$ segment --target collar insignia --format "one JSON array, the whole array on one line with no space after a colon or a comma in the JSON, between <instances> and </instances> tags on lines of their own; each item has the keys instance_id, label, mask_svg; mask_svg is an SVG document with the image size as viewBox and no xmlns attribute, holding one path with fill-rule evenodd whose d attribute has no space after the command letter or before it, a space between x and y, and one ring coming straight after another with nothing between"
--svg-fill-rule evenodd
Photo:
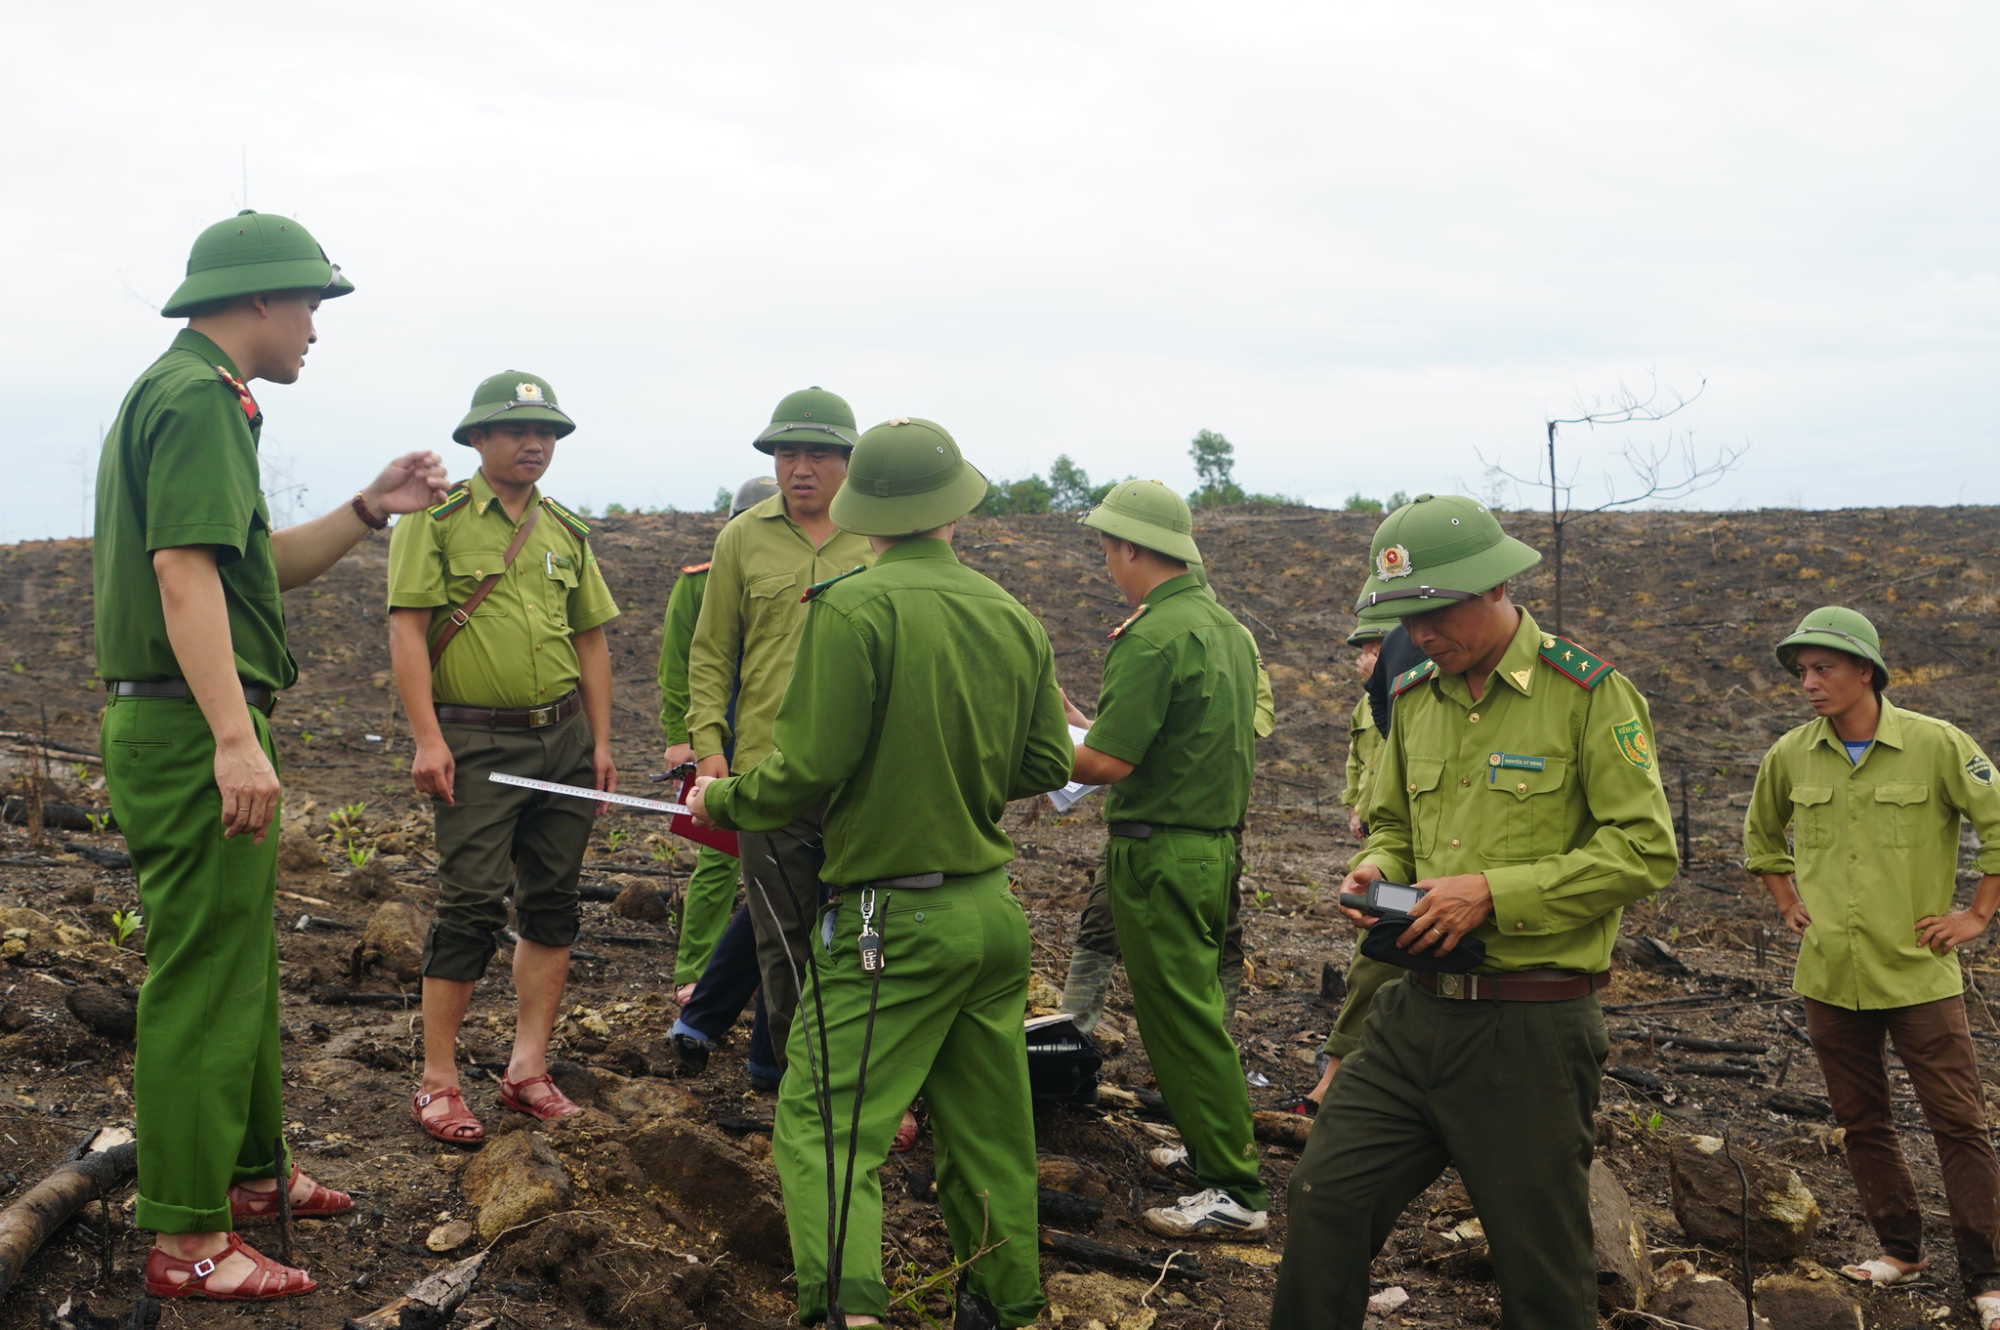
<instances>
[{"instance_id":1,"label":"collar insignia","mask_svg":"<svg viewBox=\"0 0 2000 1330\"><path fill-rule=\"evenodd\" d=\"M1533 673L1531 669L1521 669L1510 672L1510 676L1518 686L1525 692L1529 690Z\"/></svg>"},{"instance_id":2,"label":"collar insignia","mask_svg":"<svg viewBox=\"0 0 2000 1330\"><path fill-rule=\"evenodd\" d=\"M248 420L255 421L260 414L260 410L245 383L234 375L225 367L219 364L215 368L220 378L233 389Z\"/></svg>"},{"instance_id":3,"label":"collar insignia","mask_svg":"<svg viewBox=\"0 0 2000 1330\"><path fill-rule=\"evenodd\" d=\"M1107 640L1116 641L1149 610L1149 604L1141 603L1131 615L1108 633Z\"/></svg>"}]
</instances>

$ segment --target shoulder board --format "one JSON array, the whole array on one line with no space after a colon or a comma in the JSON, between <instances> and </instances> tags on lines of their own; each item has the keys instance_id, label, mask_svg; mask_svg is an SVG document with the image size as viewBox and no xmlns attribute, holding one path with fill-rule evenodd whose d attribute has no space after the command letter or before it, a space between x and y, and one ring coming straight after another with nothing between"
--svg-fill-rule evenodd
<instances>
[{"instance_id":1,"label":"shoulder board","mask_svg":"<svg viewBox=\"0 0 2000 1330\"><path fill-rule=\"evenodd\" d=\"M1116 641L1135 623L1149 611L1149 604L1141 603L1131 615L1107 634L1107 640Z\"/></svg>"},{"instance_id":2,"label":"shoulder board","mask_svg":"<svg viewBox=\"0 0 2000 1330\"><path fill-rule=\"evenodd\" d=\"M1541 659L1565 677L1587 690L1594 689L1613 668L1611 664L1588 650L1564 638L1544 635L1539 653Z\"/></svg>"},{"instance_id":3,"label":"shoulder board","mask_svg":"<svg viewBox=\"0 0 2000 1330\"><path fill-rule=\"evenodd\" d=\"M442 520L466 505L470 498L469 482L461 481L449 488L446 499L426 511L433 520Z\"/></svg>"},{"instance_id":4,"label":"shoulder board","mask_svg":"<svg viewBox=\"0 0 2000 1330\"><path fill-rule=\"evenodd\" d=\"M1397 676L1391 683L1391 696L1399 696L1434 674L1437 668L1434 661L1427 660Z\"/></svg>"},{"instance_id":5,"label":"shoulder board","mask_svg":"<svg viewBox=\"0 0 2000 1330\"><path fill-rule=\"evenodd\" d=\"M680 572L685 575L704 573L710 571L713 560L706 562L681 567Z\"/></svg>"},{"instance_id":6,"label":"shoulder board","mask_svg":"<svg viewBox=\"0 0 2000 1330\"><path fill-rule=\"evenodd\" d=\"M867 565L857 565L854 569L810 586L800 597L801 603L810 602L828 588L843 580L866 570Z\"/></svg>"},{"instance_id":7,"label":"shoulder board","mask_svg":"<svg viewBox=\"0 0 2000 1330\"><path fill-rule=\"evenodd\" d=\"M581 518L545 494L541 500L542 506L579 540L586 540L589 534L590 528Z\"/></svg>"},{"instance_id":8,"label":"shoulder board","mask_svg":"<svg viewBox=\"0 0 2000 1330\"><path fill-rule=\"evenodd\" d=\"M251 394L246 384L222 365L218 364L215 369L219 378L235 393L247 419L255 421L260 413L260 409Z\"/></svg>"}]
</instances>

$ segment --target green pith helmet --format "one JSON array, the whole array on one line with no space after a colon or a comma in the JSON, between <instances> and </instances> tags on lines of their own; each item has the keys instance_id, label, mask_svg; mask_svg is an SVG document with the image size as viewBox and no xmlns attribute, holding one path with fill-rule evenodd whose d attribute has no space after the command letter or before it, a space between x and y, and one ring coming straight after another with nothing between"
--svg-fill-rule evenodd
<instances>
[{"instance_id":1,"label":"green pith helmet","mask_svg":"<svg viewBox=\"0 0 2000 1330\"><path fill-rule=\"evenodd\" d=\"M835 445L852 448L857 444L855 416L844 399L815 385L789 394L774 409L769 426L753 441L755 448L767 454L773 453L777 444L782 442L806 445Z\"/></svg>"},{"instance_id":2,"label":"green pith helmet","mask_svg":"<svg viewBox=\"0 0 2000 1330\"><path fill-rule=\"evenodd\" d=\"M576 429L574 421L557 406L557 397L546 380L530 374L509 370L484 379L475 391L470 410L451 435L456 442L470 446L470 430L511 422L549 422L554 424L559 440Z\"/></svg>"},{"instance_id":3,"label":"green pith helmet","mask_svg":"<svg viewBox=\"0 0 2000 1330\"><path fill-rule=\"evenodd\" d=\"M186 267L185 278L159 313L166 317L187 317L194 309L214 301L258 293L307 289L317 290L323 300L348 294L355 288L327 258L322 247L301 224L291 219L246 209L235 217L207 227L195 240Z\"/></svg>"},{"instance_id":4,"label":"green pith helmet","mask_svg":"<svg viewBox=\"0 0 2000 1330\"><path fill-rule=\"evenodd\" d=\"M769 476L758 476L745 481L736 489L728 515L732 518L778 493L779 488L775 479Z\"/></svg>"},{"instance_id":5,"label":"green pith helmet","mask_svg":"<svg viewBox=\"0 0 2000 1330\"><path fill-rule=\"evenodd\" d=\"M1393 630L1394 625L1390 623L1374 623L1358 622L1345 639L1347 645L1359 648L1371 642L1378 642Z\"/></svg>"},{"instance_id":6,"label":"green pith helmet","mask_svg":"<svg viewBox=\"0 0 2000 1330\"><path fill-rule=\"evenodd\" d=\"M962 518L982 501L988 489L986 478L963 458L953 438L940 426L924 419L900 417L875 426L860 437L850 457L846 478L830 503L829 514L840 528L864 536L900 536L931 530Z\"/></svg>"},{"instance_id":7,"label":"green pith helmet","mask_svg":"<svg viewBox=\"0 0 2000 1330\"><path fill-rule=\"evenodd\" d=\"M1879 634L1870 620L1857 611L1843 607L1829 606L1813 610L1804 617L1796 630L1777 644L1774 653L1780 664L1795 675L1801 673L1796 661L1798 648L1808 646L1824 647L1863 659L1875 667L1874 686L1879 693L1888 683L1889 671L1881 652Z\"/></svg>"},{"instance_id":8,"label":"green pith helmet","mask_svg":"<svg viewBox=\"0 0 2000 1330\"><path fill-rule=\"evenodd\" d=\"M1099 504L1082 519L1083 525L1188 564L1200 564L1203 558L1192 536L1192 513L1185 499L1157 480L1128 480L1115 485Z\"/></svg>"},{"instance_id":9,"label":"green pith helmet","mask_svg":"<svg viewBox=\"0 0 2000 1330\"><path fill-rule=\"evenodd\" d=\"M1485 506L1464 496L1421 494L1381 522L1371 544L1369 573L1355 609L1362 620L1382 623L1445 607L1452 602L1471 600L1541 562L1540 552L1507 535Z\"/></svg>"}]
</instances>

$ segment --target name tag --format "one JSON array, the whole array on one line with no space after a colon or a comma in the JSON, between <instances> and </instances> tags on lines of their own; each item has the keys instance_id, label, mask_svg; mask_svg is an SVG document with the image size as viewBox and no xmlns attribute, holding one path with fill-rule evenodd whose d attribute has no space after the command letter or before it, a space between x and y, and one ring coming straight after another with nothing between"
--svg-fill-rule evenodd
<instances>
[{"instance_id":1,"label":"name tag","mask_svg":"<svg viewBox=\"0 0 2000 1330\"><path fill-rule=\"evenodd\" d=\"M1489 756L1489 783L1493 783L1499 771L1504 769L1513 770L1545 771L1547 759L1539 756L1519 755L1496 751Z\"/></svg>"}]
</instances>

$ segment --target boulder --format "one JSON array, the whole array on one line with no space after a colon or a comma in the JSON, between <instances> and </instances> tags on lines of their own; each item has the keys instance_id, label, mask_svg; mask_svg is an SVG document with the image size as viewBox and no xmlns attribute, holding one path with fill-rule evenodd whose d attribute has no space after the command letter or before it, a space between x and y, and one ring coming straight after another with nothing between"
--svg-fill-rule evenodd
<instances>
[{"instance_id":1,"label":"boulder","mask_svg":"<svg viewBox=\"0 0 2000 1330\"><path fill-rule=\"evenodd\" d=\"M1743 1242L1743 1177L1748 1177L1749 1247L1756 1260L1783 1261L1802 1255L1822 1216L1816 1201L1794 1171L1733 1142L1727 1155L1719 1137L1689 1136L1676 1140L1668 1158L1673 1211L1684 1232L1694 1241L1728 1253L1739 1253Z\"/></svg>"},{"instance_id":2,"label":"boulder","mask_svg":"<svg viewBox=\"0 0 2000 1330\"><path fill-rule=\"evenodd\" d=\"M1734 1285L1713 1275L1688 1272L1661 1286L1649 1310L1650 1314L1695 1330L1743 1330L1747 1323L1746 1310L1742 1295ZM1773 1330L1771 1323L1760 1316L1755 1323L1759 1330Z\"/></svg>"},{"instance_id":3,"label":"boulder","mask_svg":"<svg viewBox=\"0 0 2000 1330\"><path fill-rule=\"evenodd\" d=\"M700 1101L691 1091L674 1082L652 1077L629 1079L600 1071L596 1106L615 1117L635 1122L660 1117L689 1117L698 1114Z\"/></svg>"},{"instance_id":4,"label":"boulder","mask_svg":"<svg viewBox=\"0 0 2000 1330\"><path fill-rule=\"evenodd\" d=\"M373 967L393 976L399 983L415 982L420 978L425 922L414 908L402 902L390 901L379 906L369 920L355 954L357 969Z\"/></svg>"},{"instance_id":5,"label":"boulder","mask_svg":"<svg viewBox=\"0 0 2000 1330\"><path fill-rule=\"evenodd\" d=\"M300 832L283 834L279 850L278 865L281 873L287 875L298 875L321 872L324 868L325 862L318 846Z\"/></svg>"},{"instance_id":6,"label":"boulder","mask_svg":"<svg viewBox=\"0 0 2000 1330\"><path fill-rule=\"evenodd\" d=\"M123 1041L134 1038L136 1023L136 992L130 989L114 989L94 984L85 984L69 990L65 996L65 1006L84 1025L100 1036L109 1039Z\"/></svg>"},{"instance_id":7,"label":"boulder","mask_svg":"<svg viewBox=\"0 0 2000 1330\"><path fill-rule=\"evenodd\" d=\"M1865 1323L1861 1307L1833 1280L1825 1278L1812 1279L1793 1274L1778 1274L1755 1281L1754 1292L1760 1317L1767 1319L1774 1330L1864 1330Z\"/></svg>"},{"instance_id":8,"label":"boulder","mask_svg":"<svg viewBox=\"0 0 2000 1330\"><path fill-rule=\"evenodd\" d=\"M1062 1192L1101 1202L1107 1200L1111 1194L1106 1177L1101 1171L1072 1158L1053 1156L1037 1160L1038 1184L1040 1188Z\"/></svg>"},{"instance_id":9,"label":"boulder","mask_svg":"<svg viewBox=\"0 0 2000 1330\"><path fill-rule=\"evenodd\" d=\"M655 888L633 878L626 877L624 888L611 904L612 911L621 917L642 923L659 924L670 922L674 916L674 897L672 893Z\"/></svg>"},{"instance_id":10,"label":"boulder","mask_svg":"<svg viewBox=\"0 0 2000 1330\"><path fill-rule=\"evenodd\" d=\"M472 1239L474 1232L473 1225L463 1220L453 1220L434 1227L426 1237L426 1246L432 1252L446 1254L459 1250Z\"/></svg>"},{"instance_id":11,"label":"boulder","mask_svg":"<svg viewBox=\"0 0 2000 1330\"><path fill-rule=\"evenodd\" d=\"M1601 1160L1594 1160L1590 1169L1590 1201L1595 1243L1599 1307L1606 1312L1638 1310L1646 1306L1651 1281L1650 1256L1644 1231L1621 1184Z\"/></svg>"},{"instance_id":12,"label":"boulder","mask_svg":"<svg viewBox=\"0 0 2000 1330\"><path fill-rule=\"evenodd\" d=\"M775 1172L769 1165L753 1160L714 1129L687 1118L662 1117L653 1119L632 1132L626 1142L630 1155L649 1183L665 1193L680 1212L713 1232L713 1236L738 1255L774 1266L787 1267L792 1256L784 1216L775 1198L780 1193Z\"/></svg>"},{"instance_id":13,"label":"boulder","mask_svg":"<svg viewBox=\"0 0 2000 1330\"><path fill-rule=\"evenodd\" d=\"M477 1208L477 1225L480 1238L490 1244L506 1230L564 1209L571 1190L571 1181L555 1153L536 1131L514 1131L489 1142L463 1171L460 1184L467 1200Z\"/></svg>"}]
</instances>

